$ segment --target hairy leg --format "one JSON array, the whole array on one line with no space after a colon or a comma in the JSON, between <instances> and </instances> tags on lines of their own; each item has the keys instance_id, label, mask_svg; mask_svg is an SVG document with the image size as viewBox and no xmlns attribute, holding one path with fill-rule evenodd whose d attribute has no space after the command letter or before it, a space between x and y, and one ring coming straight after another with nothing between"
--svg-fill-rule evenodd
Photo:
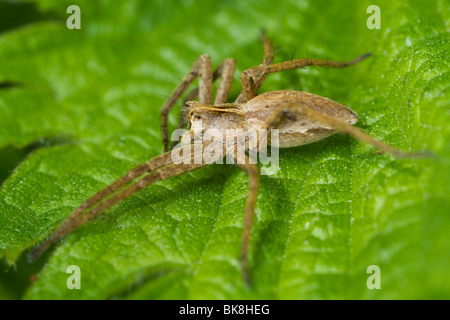
<instances>
[{"instance_id":1,"label":"hairy leg","mask_svg":"<svg viewBox=\"0 0 450 320\"><path fill-rule=\"evenodd\" d=\"M213 73L213 82L219 78L222 78L217 91L215 100L214 105L220 104L224 104L227 102L234 74L236 62L231 58L225 59ZM183 108L185 108L188 102L196 99L199 93L199 89L200 88L196 87L189 92L186 96L183 102ZM178 128L180 129L186 121L187 112L182 111L180 115Z\"/></svg>"},{"instance_id":2,"label":"hairy leg","mask_svg":"<svg viewBox=\"0 0 450 320\"><path fill-rule=\"evenodd\" d=\"M254 218L258 192L259 184L259 173L257 165L251 164L248 156L245 156L245 164L238 164L240 168L247 172L249 179L249 186L248 195L246 203L244 223L244 228L242 236L241 259L241 266L243 274L243 278L247 285L250 285L250 278L248 268L248 250L252 227Z\"/></svg>"},{"instance_id":3,"label":"hairy leg","mask_svg":"<svg viewBox=\"0 0 450 320\"><path fill-rule=\"evenodd\" d=\"M215 73L217 72L217 77L221 77L221 81L217 90L216 96L215 98L214 105L223 104L227 102L232 83L234 77L234 73L236 64L233 58L229 58L224 60L224 62L220 65Z\"/></svg>"},{"instance_id":4,"label":"hairy leg","mask_svg":"<svg viewBox=\"0 0 450 320\"><path fill-rule=\"evenodd\" d=\"M264 51L264 56L263 63L259 66L264 66L271 65L273 62L274 56L272 44L270 40L264 31L261 32L260 41L262 42ZM245 91L242 91L238 97L235 101L235 103L244 103L249 100L247 100ZM260 85L261 86L265 79L266 75L261 75L260 77L256 77L252 80L258 85L256 85L259 90Z\"/></svg>"},{"instance_id":5,"label":"hairy leg","mask_svg":"<svg viewBox=\"0 0 450 320\"><path fill-rule=\"evenodd\" d=\"M236 64L233 58L227 58L220 64L218 68L214 71L212 80L213 82L219 78L222 78L218 88L214 104L221 104L225 103L228 99L229 94L234 75L235 67ZM178 129L181 129L186 121L187 113L187 102L191 101L197 98L199 94L199 87L196 87L189 92L186 96L183 102L182 106L182 110L179 117ZM172 149L178 144L176 143L172 144Z\"/></svg>"},{"instance_id":6,"label":"hairy leg","mask_svg":"<svg viewBox=\"0 0 450 320\"><path fill-rule=\"evenodd\" d=\"M28 255L28 260L33 261L38 257L54 242L63 237L94 216L100 214L114 205L118 202L130 196L149 185L157 181L163 180L171 177L177 175L197 169L206 164L181 164L173 164L171 158L171 152L167 152L148 161L132 169L120 178L88 199L72 212L50 236L47 240L42 243ZM149 173L135 183L120 191L125 185L147 173ZM184 157L189 157L193 160L194 155L194 146L192 146L190 154ZM190 163L195 163L195 161L191 161Z\"/></svg>"},{"instance_id":7,"label":"hairy leg","mask_svg":"<svg viewBox=\"0 0 450 320\"><path fill-rule=\"evenodd\" d=\"M199 77L199 89L198 89L200 101L203 104L210 104L212 100L212 81L213 77L211 69L211 58L205 54L199 57L195 62L190 71L184 78L165 103L162 108L161 113L161 123L163 140L165 153L169 150L168 127L168 114L176 102L197 76Z\"/></svg>"},{"instance_id":8,"label":"hairy leg","mask_svg":"<svg viewBox=\"0 0 450 320\"><path fill-rule=\"evenodd\" d=\"M268 38L264 30L261 33L260 39L263 45L264 52L264 56L263 65L269 65L273 63L273 60L274 56L272 44L270 40L270 38Z\"/></svg>"},{"instance_id":9,"label":"hairy leg","mask_svg":"<svg viewBox=\"0 0 450 320\"><path fill-rule=\"evenodd\" d=\"M326 60L312 59L304 58L287 61L275 64L267 65L263 64L243 71L241 75L241 81L244 94L244 98L242 98L242 102L248 101L256 96L258 90L267 76L272 73L294 69L303 68L307 66L316 66L338 68L342 68L353 65L361 61L370 56L370 53L368 53L348 62L341 62Z\"/></svg>"}]
</instances>

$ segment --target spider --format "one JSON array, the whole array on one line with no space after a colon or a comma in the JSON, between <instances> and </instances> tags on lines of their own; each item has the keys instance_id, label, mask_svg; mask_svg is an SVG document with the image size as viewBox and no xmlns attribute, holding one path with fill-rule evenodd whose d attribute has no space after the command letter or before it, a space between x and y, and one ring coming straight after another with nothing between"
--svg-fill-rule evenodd
<instances>
[{"instance_id":1,"label":"spider","mask_svg":"<svg viewBox=\"0 0 450 320\"><path fill-rule=\"evenodd\" d=\"M194 160L188 163L176 164L172 159L168 136L168 114L194 80L198 77L198 86L188 93L185 97L178 127L181 128L186 120L191 126L188 136L194 136L193 128L198 121L202 121L202 127L223 131L230 129L241 128L245 132L250 129L262 130L277 129L279 140L277 145L281 148L294 147L314 142L338 132L349 134L376 147L382 152L387 152L399 157L414 157L423 154L419 152L404 152L373 138L353 125L359 119L354 111L332 100L316 95L299 91L285 90L272 91L258 95L258 90L268 75L272 73L311 66L342 68L354 65L370 56L370 52L347 62L342 62L303 58L273 64L274 55L271 42L264 32L260 35L264 51L264 61L259 65L243 71L241 75L242 91L233 103L227 103L236 65L232 58L225 59L213 73L210 56L203 54L194 63L191 70L173 92L163 106L161 112L161 123L163 143L165 152L132 169L114 182L86 200L69 215L49 237L29 253L29 260L33 261L38 257L52 244L92 218L153 183L201 168L209 164L189 152L183 159ZM249 187L245 210L240 259L243 278L246 283L250 284L248 265L248 250L259 185L259 175L258 166L250 161L249 156L245 154L245 161L237 164L249 175ZM212 84L217 78L221 78L213 103ZM194 151L194 145L189 142L183 146L188 145L189 151ZM271 143L271 137L268 133L266 142ZM209 140L205 139L202 144L206 147ZM235 158L234 151L230 157ZM199 101L193 101L198 97Z\"/></svg>"}]
</instances>

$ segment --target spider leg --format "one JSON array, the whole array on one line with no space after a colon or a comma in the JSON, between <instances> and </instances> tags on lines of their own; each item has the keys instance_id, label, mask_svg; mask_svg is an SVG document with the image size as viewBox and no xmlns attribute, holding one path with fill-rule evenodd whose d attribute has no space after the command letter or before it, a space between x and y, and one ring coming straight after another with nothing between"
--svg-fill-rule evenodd
<instances>
[{"instance_id":1,"label":"spider leg","mask_svg":"<svg viewBox=\"0 0 450 320\"><path fill-rule=\"evenodd\" d=\"M186 102L194 100L200 93L200 103L205 104L210 104L212 99L212 82L213 82L220 77L222 78L218 88L214 104L219 104L224 103L227 101L233 78L236 64L233 58L226 58L213 73L210 87L207 91L210 98L206 99L202 99L200 90L201 84L197 87L191 90L186 96L182 104L184 108L186 106ZM167 123L168 114L178 99L195 78L195 75L191 81L190 73L189 73L165 104L161 112L161 119L163 135L163 139L166 152L168 150L168 142L169 144L168 135ZM179 118L178 129L181 129L186 120L186 116L185 112L181 112ZM178 93L177 89L181 90ZM210 59L209 60L209 64L211 64ZM187 82L184 81L188 78ZM166 149L166 142L167 144L167 150ZM171 97L175 95L175 98ZM176 145L175 143L172 148Z\"/></svg>"},{"instance_id":2,"label":"spider leg","mask_svg":"<svg viewBox=\"0 0 450 320\"><path fill-rule=\"evenodd\" d=\"M360 129L337 118L319 112L303 104L288 104L286 105L282 105L275 109L271 115L266 119L266 129L277 128L288 113L301 115L305 116L314 121L331 128L339 132L348 134L359 140L363 141L374 146L384 152L390 153L399 158L406 158L424 156L429 156L429 152L405 152L397 149L385 143L375 139Z\"/></svg>"},{"instance_id":3,"label":"spider leg","mask_svg":"<svg viewBox=\"0 0 450 320\"><path fill-rule=\"evenodd\" d=\"M213 73L213 82L220 77L222 78L217 91L215 100L214 104L224 104L228 99L229 94L234 75L235 67L236 64L233 58L226 58ZM200 88L196 87L189 92L186 96L183 102L183 108L180 114L179 118L178 129L181 129L186 121L187 112L186 111L187 102L194 100L198 96ZM172 149L179 143L175 141L172 145Z\"/></svg>"},{"instance_id":4,"label":"spider leg","mask_svg":"<svg viewBox=\"0 0 450 320\"><path fill-rule=\"evenodd\" d=\"M200 104L210 104L212 99L212 81L213 77L211 69L211 59L209 55L203 54L196 60L188 74L184 78L165 103L162 108L161 113L161 123L164 148L165 152L169 151L168 126L168 114L176 102L197 76L199 77L199 90L198 88Z\"/></svg>"},{"instance_id":5,"label":"spider leg","mask_svg":"<svg viewBox=\"0 0 450 320\"><path fill-rule=\"evenodd\" d=\"M268 38L264 30L261 32L260 39L263 45L264 52L264 56L263 65L269 65L273 63L274 54L272 44L270 40L270 38Z\"/></svg>"},{"instance_id":6,"label":"spider leg","mask_svg":"<svg viewBox=\"0 0 450 320\"><path fill-rule=\"evenodd\" d=\"M342 68L353 65L361 61L370 56L370 52L356 58L348 62L342 62L325 60L302 58L269 65L260 65L243 71L241 75L241 80L244 96L241 102L245 102L248 101L256 96L258 90L267 76L272 73L294 69L303 68L307 66L316 66L338 68Z\"/></svg>"},{"instance_id":7,"label":"spider leg","mask_svg":"<svg viewBox=\"0 0 450 320\"><path fill-rule=\"evenodd\" d=\"M116 191L127 184L145 173L153 171L171 163L171 154L172 153L168 152L151 159L150 160L135 167L114 182L98 192L89 198L84 202L75 210L72 213L69 217L69 219L75 219L85 210Z\"/></svg>"},{"instance_id":8,"label":"spider leg","mask_svg":"<svg viewBox=\"0 0 450 320\"><path fill-rule=\"evenodd\" d=\"M29 261L33 261L39 257L50 245L93 217L103 212L122 200L130 196L149 185L157 181L163 180L180 174L194 170L206 165L205 163L197 164L173 164L171 158L171 152L167 152L148 161L132 169L120 178L82 203L79 207L74 210L50 236L47 240L42 243L31 252L28 257ZM135 179L145 174L150 173L121 191L120 189ZM190 154L185 156L191 158L191 163L196 163L193 160L195 154L193 145ZM92 209L85 213L83 213L90 208Z\"/></svg>"},{"instance_id":9,"label":"spider leg","mask_svg":"<svg viewBox=\"0 0 450 320\"><path fill-rule=\"evenodd\" d=\"M248 250L253 222L254 218L258 192L259 184L259 173L258 168L256 164L251 164L248 156L245 154L245 163L237 165L248 174L249 180L249 187L245 210L244 224L244 228L242 236L241 259L241 265L244 281L249 287L251 283L248 268Z\"/></svg>"},{"instance_id":10,"label":"spider leg","mask_svg":"<svg viewBox=\"0 0 450 320\"><path fill-rule=\"evenodd\" d=\"M158 181L165 180L172 177L198 169L207 165L204 163L199 164L171 164L148 174L136 182L98 205L77 219L77 224L74 228L82 224L105 211L121 201L129 197L137 192Z\"/></svg>"},{"instance_id":11,"label":"spider leg","mask_svg":"<svg viewBox=\"0 0 450 320\"><path fill-rule=\"evenodd\" d=\"M234 73L236 64L233 58L226 58L223 62L218 68L215 73L217 73L217 77L222 77L215 97L214 105L223 104L227 102L232 83L234 77Z\"/></svg>"},{"instance_id":12,"label":"spider leg","mask_svg":"<svg viewBox=\"0 0 450 320\"><path fill-rule=\"evenodd\" d=\"M270 65L273 63L274 56L272 44L270 40L267 36L264 30L261 32L260 39L261 43L262 41L264 52L264 58L262 63L261 66L265 66ZM245 91L242 91L238 97L235 101L235 103L244 103L247 101ZM265 79L266 75L262 75L253 81L258 84L258 88L260 87Z\"/></svg>"},{"instance_id":13,"label":"spider leg","mask_svg":"<svg viewBox=\"0 0 450 320\"><path fill-rule=\"evenodd\" d=\"M213 104L220 104L225 103L228 99L228 95L231 85L231 80L233 79L236 62L231 58L225 59L213 73L213 82L220 77L228 79L226 80L223 79L221 83L225 82L224 84L220 84L217 95L219 96L223 96L223 93L220 93L221 90L227 92L226 98L220 100L223 100L223 102L216 102ZM189 93L185 98L183 102L183 107L189 101L193 100L198 97L199 92L199 88L197 87L192 89ZM224 89L219 89L222 87ZM216 99L217 101L217 96Z\"/></svg>"}]
</instances>

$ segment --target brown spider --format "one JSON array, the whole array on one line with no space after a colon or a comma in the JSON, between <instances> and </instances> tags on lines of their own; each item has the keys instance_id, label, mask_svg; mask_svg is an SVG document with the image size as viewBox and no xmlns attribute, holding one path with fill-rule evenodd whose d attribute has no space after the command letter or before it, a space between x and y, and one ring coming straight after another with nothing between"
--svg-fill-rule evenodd
<instances>
[{"instance_id":1,"label":"brown spider","mask_svg":"<svg viewBox=\"0 0 450 320\"><path fill-rule=\"evenodd\" d=\"M273 64L273 52L270 40L263 33L261 38L265 54L263 63L255 67L243 71L241 77L242 91L234 103L226 103L228 98L235 70L235 60L228 58L212 73L211 60L208 55L201 55L195 62L192 68L172 94L164 105L161 112L162 134L165 152L134 168L113 183L89 198L73 211L49 237L29 254L29 260L33 261L53 243L84 223L149 185L208 165L194 153L194 145L189 141L187 145L190 152L183 158L189 163L175 164L169 150L168 127L168 113L195 78L199 77L199 86L191 91L185 98L179 124L180 129L187 118L192 128L199 120L206 129L213 128L223 132L228 129L242 128L244 133L250 129L260 130L278 129L279 147L292 147L307 144L324 138L336 132L347 133L376 147L382 151L387 152L399 157L412 157L422 155L421 153L403 152L375 139L352 125L357 122L358 117L352 110L338 103L323 97L304 92L283 90L269 92L258 95L257 92L267 75L276 72L312 66L341 68L353 65L367 58L370 54L363 55L349 62L339 62L304 58ZM241 254L241 264L244 280L249 284L249 276L247 264L248 248L256 203L259 183L259 174L257 165L251 162L248 156L244 155L246 161L237 164L249 175L249 189L245 212ZM213 82L221 76L214 103L212 105L212 92ZM205 148L211 142L207 139L202 142ZM199 96L199 102L190 101ZM193 136L193 128L187 134ZM266 142L271 142L269 133ZM235 158L234 149L230 157Z\"/></svg>"}]
</instances>

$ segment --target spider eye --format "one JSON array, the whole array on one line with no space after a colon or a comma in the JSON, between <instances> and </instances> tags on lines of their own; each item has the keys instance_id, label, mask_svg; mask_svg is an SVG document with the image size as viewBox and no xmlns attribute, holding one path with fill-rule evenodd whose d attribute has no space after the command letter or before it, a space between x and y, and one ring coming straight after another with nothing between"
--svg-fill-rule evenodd
<instances>
[{"instance_id":1,"label":"spider eye","mask_svg":"<svg viewBox=\"0 0 450 320\"><path fill-rule=\"evenodd\" d=\"M190 116L191 114L191 116L194 115L194 112L191 112Z\"/></svg>"},{"instance_id":2,"label":"spider eye","mask_svg":"<svg viewBox=\"0 0 450 320\"><path fill-rule=\"evenodd\" d=\"M201 119L201 116L197 115L198 116L194 116L196 117L194 118Z\"/></svg>"}]
</instances>

